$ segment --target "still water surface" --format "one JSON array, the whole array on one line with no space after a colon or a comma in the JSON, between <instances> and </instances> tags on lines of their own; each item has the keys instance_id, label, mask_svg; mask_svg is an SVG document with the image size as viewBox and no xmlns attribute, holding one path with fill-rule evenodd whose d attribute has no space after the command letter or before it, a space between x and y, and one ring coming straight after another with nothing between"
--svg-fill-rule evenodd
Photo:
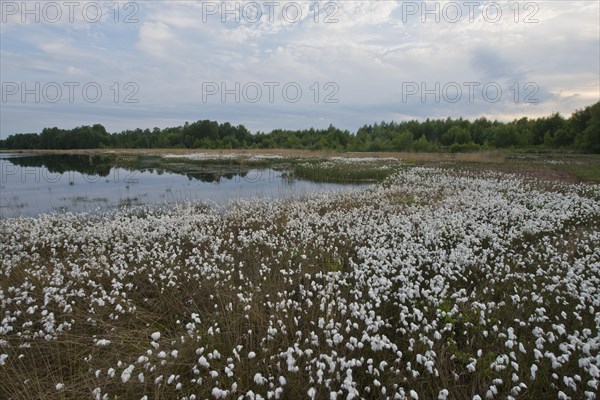
<instances>
[{"instance_id":1,"label":"still water surface","mask_svg":"<svg viewBox=\"0 0 600 400\"><path fill-rule=\"evenodd\" d=\"M231 200L255 197L264 198L283 198L298 197L312 193L354 187L364 187L367 185L349 184L319 183L290 177L286 172L269 168L243 167L231 164L198 166L190 164L187 170L179 165L176 173L161 167L149 167L140 162L124 167L116 166L114 159L99 156L14 154L0 153L0 219L22 216L33 216L54 211L87 212L97 210L108 210L123 206L149 204L154 205L177 202L196 201L219 205L225 205Z\"/></svg>"}]
</instances>

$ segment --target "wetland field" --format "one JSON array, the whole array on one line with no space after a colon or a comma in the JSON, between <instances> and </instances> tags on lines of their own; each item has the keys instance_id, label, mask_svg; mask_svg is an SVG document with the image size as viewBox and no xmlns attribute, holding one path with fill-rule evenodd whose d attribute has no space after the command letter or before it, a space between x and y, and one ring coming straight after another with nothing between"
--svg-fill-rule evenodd
<instances>
[{"instance_id":1,"label":"wetland field","mask_svg":"<svg viewBox=\"0 0 600 400\"><path fill-rule=\"evenodd\" d=\"M494 399L598 399L600 380L600 165L599 156L490 153L452 154L395 153L237 152L67 151L1 154L0 225L0 398L39 399Z\"/></svg>"}]
</instances>

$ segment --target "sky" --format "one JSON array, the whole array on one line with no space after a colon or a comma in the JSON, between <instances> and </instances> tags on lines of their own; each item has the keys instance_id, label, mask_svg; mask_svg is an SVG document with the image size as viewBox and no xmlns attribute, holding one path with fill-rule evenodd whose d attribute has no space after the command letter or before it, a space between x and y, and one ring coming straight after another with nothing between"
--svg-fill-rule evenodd
<instances>
[{"instance_id":1,"label":"sky","mask_svg":"<svg viewBox=\"0 0 600 400\"><path fill-rule=\"evenodd\" d=\"M39 132L45 127L69 128L100 123L111 133L127 129L176 126L205 119L244 125L253 132L277 129L323 128L332 125L353 131L363 125L382 121L452 117L473 119L483 116L504 121L525 116L537 117L559 112L565 116L600 99L600 1L496 1L180 1L0 1L0 79L2 83L0 110L0 139L15 133Z\"/></svg>"}]
</instances>

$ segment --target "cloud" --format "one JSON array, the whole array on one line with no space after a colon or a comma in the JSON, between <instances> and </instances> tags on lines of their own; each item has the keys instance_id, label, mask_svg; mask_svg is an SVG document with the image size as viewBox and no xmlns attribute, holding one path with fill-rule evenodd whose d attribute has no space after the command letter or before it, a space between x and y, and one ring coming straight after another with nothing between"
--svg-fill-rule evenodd
<instances>
[{"instance_id":1,"label":"cloud","mask_svg":"<svg viewBox=\"0 0 600 400\"><path fill-rule=\"evenodd\" d=\"M287 2L281 2L271 13L260 1L262 18L255 22L251 13L236 19L233 13L223 13L221 2L135 2L137 8L124 9L127 2L118 2L118 19L106 2L100 22L90 23L80 16L72 23L63 19L57 23L23 23L14 18L1 25L1 65L3 82L97 82L103 87L103 99L92 106L81 100L39 105L20 102L18 96L3 104L0 136L22 131L38 131L47 125L70 126L86 123L106 123L113 131L135 126L166 126L203 118L244 123L252 129L295 128L334 124L353 130L366 123L397 118L458 117L487 117L507 119L524 115L542 115L557 111L566 114L600 99L600 28L597 23L600 6L597 2L538 2L535 9L520 2L518 16L508 2L500 2L503 17L494 24L486 20L484 6L473 9L473 21L464 7L460 21L449 21L448 15L440 14L438 23L430 14L424 23L421 9L414 14L408 12L410 4L420 6L422 2L377 1L299 2L300 13L295 21L296 5L283 12ZM224 83L230 87L256 82L298 83L303 89L303 97L297 104L283 101L238 104L229 99L203 103L203 88L207 82ZM478 82L481 87L493 81L503 87L502 99L494 103L482 98L481 91L472 103L467 96L455 103L417 93L405 102L403 88L408 82L429 88L457 83L465 90L464 82ZM323 104L324 84L336 83L338 103ZM137 104L123 103L126 83L138 85ZM536 103L523 103L530 83L537 84ZM449 2L428 2L428 7L443 10ZM227 10L243 9L243 3L227 1ZM314 102L314 87L319 89L319 101ZM118 102L114 102L114 88L119 88ZM127 15L135 22L123 23ZM538 22L526 24L527 17Z\"/></svg>"},{"instance_id":2,"label":"cloud","mask_svg":"<svg viewBox=\"0 0 600 400\"><path fill-rule=\"evenodd\" d=\"M171 30L170 26L161 22L146 22L142 24L139 33L139 46L141 50L155 57L168 57L170 48L176 43L176 36Z\"/></svg>"}]
</instances>

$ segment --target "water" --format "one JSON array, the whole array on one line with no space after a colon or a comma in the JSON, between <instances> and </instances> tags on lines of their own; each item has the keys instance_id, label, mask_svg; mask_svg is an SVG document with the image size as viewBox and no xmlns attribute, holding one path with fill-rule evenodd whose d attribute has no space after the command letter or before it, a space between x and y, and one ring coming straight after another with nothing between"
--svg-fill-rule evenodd
<instances>
[{"instance_id":1,"label":"water","mask_svg":"<svg viewBox=\"0 0 600 400\"><path fill-rule=\"evenodd\" d=\"M225 206L230 200L254 197L265 198L284 198L297 197L317 192L353 187L364 187L367 185L322 183L292 178L286 172L270 168L244 167L232 164L217 164L203 165L181 162L174 164L163 164L158 157L131 157L125 160L106 156L5 154L0 153L0 218L37 215L54 211L83 212L114 209L121 206L196 201Z\"/></svg>"}]
</instances>

